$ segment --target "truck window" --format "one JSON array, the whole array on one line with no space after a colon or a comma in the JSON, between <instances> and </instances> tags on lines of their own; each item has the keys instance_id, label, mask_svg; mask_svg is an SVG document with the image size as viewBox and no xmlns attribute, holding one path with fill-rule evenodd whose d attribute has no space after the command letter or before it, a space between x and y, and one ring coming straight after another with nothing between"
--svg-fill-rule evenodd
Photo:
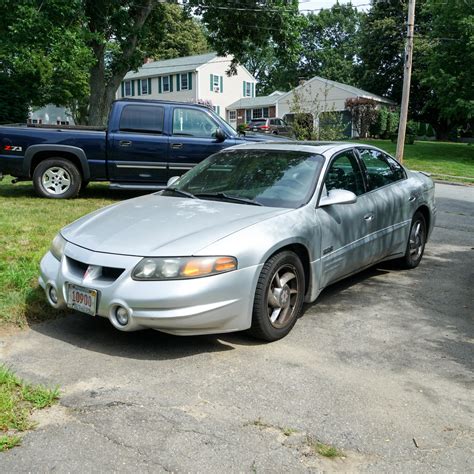
<instances>
[{"instance_id":1,"label":"truck window","mask_svg":"<svg viewBox=\"0 0 474 474\"><path fill-rule=\"evenodd\" d=\"M173 114L173 135L212 138L218 126L206 113L200 110L185 108L175 108Z\"/></svg>"},{"instance_id":2,"label":"truck window","mask_svg":"<svg viewBox=\"0 0 474 474\"><path fill-rule=\"evenodd\" d=\"M124 107L121 116L119 126L120 131L143 133L163 134L164 116L164 108L162 107L145 105L128 105Z\"/></svg>"}]
</instances>

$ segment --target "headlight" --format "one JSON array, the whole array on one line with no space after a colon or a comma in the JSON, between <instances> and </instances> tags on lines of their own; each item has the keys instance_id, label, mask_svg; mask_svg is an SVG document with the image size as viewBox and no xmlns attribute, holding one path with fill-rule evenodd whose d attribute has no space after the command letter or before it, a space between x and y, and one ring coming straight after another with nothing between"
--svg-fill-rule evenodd
<instances>
[{"instance_id":1,"label":"headlight","mask_svg":"<svg viewBox=\"0 0 474 474\"><path fill-rule=\"evenodd\" d=\"M58 260L62 260L61 259L64 253L64 249L67 242L62 236L59 232L53 240L52 245L51 243L50 251L54 257Z\"/></svg>"},{"instance_id":2,"label":"headlight","mask_svg":"<svg viewBox=\"0 0 474 474\"><path fill-rule=\"evenodd\" d=\"M237 269L237 260L233 257L223 256L218 257L188 257L166 258L145 258L137 264L132 273L132 278L136 280L156 280L179 279L187 279L213 275L228 272Z\"/></svg>"}]
</instances>

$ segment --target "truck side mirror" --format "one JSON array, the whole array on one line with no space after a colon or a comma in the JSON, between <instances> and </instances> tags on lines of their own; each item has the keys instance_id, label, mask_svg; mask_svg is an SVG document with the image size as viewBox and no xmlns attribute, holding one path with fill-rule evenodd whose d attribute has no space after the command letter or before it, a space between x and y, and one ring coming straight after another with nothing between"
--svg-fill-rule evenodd
<instances>
[{"instance_id":1,"label":"truck side mirror","mask_svg":"<svg viewBox=\"0 0 474 474\"><path fill-rule=\"evenodd\" d=\"M174 177L170 177L167 183L167 187L171 187L179 178L179 176L172 176Z\"/></svg>"},{"instance_id":2,"label":"truck side mirror","mask_svg":"<svg viewBox=\"0 0 474 474\"><path fill-rule=\"evenodd\" d=\"M218 142L222 142L227 138L225 132L219 127L215 130L214 136Z\"/></svg>"}]
</instances>

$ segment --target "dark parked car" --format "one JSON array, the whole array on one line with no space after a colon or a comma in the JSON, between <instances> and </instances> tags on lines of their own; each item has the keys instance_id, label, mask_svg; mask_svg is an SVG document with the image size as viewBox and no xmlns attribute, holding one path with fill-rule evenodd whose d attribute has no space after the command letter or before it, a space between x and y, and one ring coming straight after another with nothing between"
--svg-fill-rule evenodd
<instances>
[{"instance_id":1,"label":"dark parked car","mask_svg":"<svg viewBox=\"0 0 474 474\"><path fill-rule=\"evenodd\" d=\"M274 134L275 135L292 136L292 127L280 118L264 118L260 119L254 119L249 122L248 126L248 130L255 132L262 133Z\"/></svg>"},{"instance_id":2,"label":"dark parked car","mask_svg":"<svg viewBox=\"0 0 474 474\"><path fill-rule=\"evenodd\" d=\"M240 135L226 122L207 107L195 104L166 101L140 100L127 99L113 102L107 128L47 126L27 127L0 127L0 180L3 175L10 175L20 180L32 180L38 195L49 198L73 198L91 181L110 181L111 187L133 189L154 189L165 186L170 176L181 175L209 156L223 149L241 143L274 140L268 136L255 134Z\"/></svg>"}]
</instances>

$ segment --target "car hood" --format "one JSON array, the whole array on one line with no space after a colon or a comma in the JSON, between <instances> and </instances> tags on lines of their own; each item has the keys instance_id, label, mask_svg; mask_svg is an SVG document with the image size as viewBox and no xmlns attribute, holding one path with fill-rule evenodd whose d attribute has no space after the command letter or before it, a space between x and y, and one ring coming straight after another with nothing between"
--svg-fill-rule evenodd
<instances>
[{"instance_id":1,"label":"car hood","mask_svg":"<svg viewBox=\"0 0 474 474\"><path fill-rule=\"evenodd\" d=\"M179 256L192 255L210 244L246 227L289 211L291 209L274 208L207 200L162 196L151 194L119 203L94 212L81 218L63 229L61 233L66 240L84 248L99 252L140 256Z\"/></svg>"}]
</instances>

